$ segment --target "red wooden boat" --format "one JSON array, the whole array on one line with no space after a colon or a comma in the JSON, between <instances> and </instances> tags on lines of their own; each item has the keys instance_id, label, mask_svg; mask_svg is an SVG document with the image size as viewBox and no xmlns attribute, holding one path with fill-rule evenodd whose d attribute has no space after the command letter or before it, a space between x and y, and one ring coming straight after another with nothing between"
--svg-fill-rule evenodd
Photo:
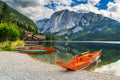
<instances>
[{"instance_id":1,"label":"red wooden boat","mask_svg":"<svg viewBox=\"0 0 120 80\"><path fill-rule=\"evenodd\" d=\"M99 51L91 52L87 52L83 55L79 57L76 55L75 55L73 60L69 61L68 63L64 63L58 60L57 62L56 60L56 64L58 64L58 65L71 70L79 70L80 69L81 70L86 68L99 59L101 55L101 50Z\"/></svg>"},{"instance_id":2,"label":"red wooden boat","mask_svg":"<svg viewBox=\"0 0 120 80\"><path fill-rule=\"evenodd\" d=\"M56 52L57 50L54 48L50 47L36 46L26 46L21 48L15 49L20 52L25 53L37 54L45 52L46 53Z\"/></svg>"}]
</instances>

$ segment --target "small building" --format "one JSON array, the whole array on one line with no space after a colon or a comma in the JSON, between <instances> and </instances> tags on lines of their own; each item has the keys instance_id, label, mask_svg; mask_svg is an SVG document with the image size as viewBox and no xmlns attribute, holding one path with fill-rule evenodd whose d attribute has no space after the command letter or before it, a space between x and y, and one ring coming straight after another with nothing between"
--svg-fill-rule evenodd
<instances>
[{"instance_id":1,"label":"small building","mask_svg":"<svg viewBox=\"0 0 120 80\"><path fill-rule=\"evenodd\" d=\"M25 34L25 35L22 40L27 41L41 41L46 39L45 35L42 34L38 35L33 35L33 33L32 32L28 32L26 33Z\"/></svg>"}]
</instances>

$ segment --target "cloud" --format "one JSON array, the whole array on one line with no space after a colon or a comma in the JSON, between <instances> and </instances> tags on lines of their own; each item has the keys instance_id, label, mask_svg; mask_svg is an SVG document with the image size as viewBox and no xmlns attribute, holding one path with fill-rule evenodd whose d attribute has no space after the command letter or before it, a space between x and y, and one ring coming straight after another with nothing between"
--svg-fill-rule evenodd
<instances>
[{"instance_id":1,"label":"cloud","mask_svg":"<svg viewBox=\"0 0 120 80\"><path fill-rule=\"evenodd\" d=\"M120 3L120 0L113 0L115 1L113 2Z\"/></svg>"},{"instance_id":2,"label":"cloud","mask_svg":"<svg viewBox=\"0 0 120 80\"><path fill-rule=\"evenodd\" d=\"M23 14L27 16L35 21L40 19L49 18L55 11L44 6L45 5L49 4L51 1L57 4L58 5L65 4L63 5L69 6L72 1L73 0L33 0L35 1L31 0L1 0L7 2L11 7L17 10Z\"/></svg>"},{"instance_id":3,"label":"cloud","mask_svg":"<svg viewBox=\"0 0 120 80\"><path fill-rule=\"evenodd\" d=\"M78 11L81 12L90 12L88 11L93 12L97 14L100 14L106 17L116 20L120 22L120 4L119 6L120 2L119 4L120 0L116 0L116 2L109 2L107 5L108 9L107 7L107 10L100 10L96 7L94 6L100 3L98 2L101 0L88 0L88 4L82 4L72 7L64 7L70 10L78 12ZM58 7L59 10L65 8L63 7Z\"/></svg>"},{"instance_id":4,"label":"cloud","mask_svg":"<svg viewBox=\"0 0 120 80\"><path fill-rule=\"evenodd\" d=\"M110 74L118 76L120 76L120 60L117 60L119 61L106 65L99 68L97 68L94 70L95 72L104 73Z\"/></svg>"},{"instance_id":5,"label":"cloud","mask_svg":"<svg viewBox=\"0 0 120 80\"><path fill-rule=\"evenodd\" d=\"M60 4L68 5L69 6L72 1L73 0L52 0L53 2L59 5Z\"/></svg>"},{"instance_id":6,"label":"cloud","mask_svg":"<svg viewBox=\"0 0 120 80\"><path fill-rule=\"evenodd\" d=\"M1 0L7 2L10 6L18 11L23 14L27 16L33 20L35 21L39 19L48 18L52 15L50 14L53 14L54 11L51 9L45 7L43 6L47 4L51 1L49 0L33 0L35 1L31 0Z\"/></svg>"},{"instance_id":7,"label":"cloud","mask_svg":"<svg viewBox=\"0 0 120 80\"><path fill-rule=\"evenodd\" d=\"M66 9L68 9L72 11L81 12L88 12L90 11L95 13L100 14L107 17L114 19L118 21L120 21L120 15L119 17L120 11L119 11L120 9L120 0L114 0L114 2L109 2L107 5L108 9L107 7L107 10L100 10L96 7L95 6L95 5L99 5L100 0L74 0L74 1L72 0L33 0L35 1L31 0L1 0L7 2L9 5L23 14L29 17L35 21L38 20L45 18L49 18L54 12ZM71 4L75 1L86 1L88 2L85 4L77 4L76 6L72 6L71 8ZM51 2L55 4L56 5L55 8L56 9L52 9L48 7L45 7L45 5L51 4Z\"/></svg>"},{"instance_id":8,"label":"cloud","mask_svg":"<svg viewBox=\"0 0 120 80\"><path fill-rule=\"evenodd\" d=\"M99 0L88 0L88 4L95 5L99 3L101 1Z\"/></svg>"},{"instance_id":9,"label":"cloud","mask_svg":"<svg viewBox=\"0 0 120 80\"><path fill-rule=\"evenodd\" d=\"M120 0L119 1L118 3L114 2L116 3L112 2L109 2L107 6L108 6L108 9L105 11L107 11L111 14L110 15L109 17L116 20L120 21L120 7L119 3L120 5Z\"/></svg>"},{"instance_id":10,"label":"cloud","mask_svg":"<svg viewBox=\"0 0 120 80\"><path fill-rule=\"evenodd\" d=\"M31 6L37 6L47 4L51 1L47 0L33 0L35 1L31 0L1 0L4 1L11 5L12 6L17 6L15 5L24 7Z\"/></svg>"},{"instance_id":11,"label":"cloud","mask_svg":"<svg viewBox=\"0 0 120 80\"><path fill-rule=\"evenodd\" d=\"M18 7L19 11L25 15L29 17L35 21L40 19L49 18L51 15L52 14L55 12L51 9L48 9L48 8L40 6L32 7L28 6L30 7L25 8L21 7Z\"/></svg>"},{"instance_id":12,"label":"cloud","mask_svg":"<svg viewBox=\"0 0 120 80\"><path fill-rule=\"evenodd\" d=\"M108 5L108 11L115 12L116 13L120 13L120 7L119 3L117 3L109 2Z\"/></svg>"},{"instance_id":13,"label":"cloud","mask_svg":"<svg viewBox=\"0 0 120 80\"><path fill-rule=\"evenodd\" d=\"M67 9L71 11L80 12L82 13L87 12L93 12L99 14L100 14L100 12L97 7L92 6L94 5L88 4L81 4L73 7L67 6L57 6L56 11L61 11L59 10Z\"/></svg>"},{"instance_id":14,"label":"cloud","mask_svg":"<svg viewBox=\"0 0 120 80\"><path fill-rule=\"evenodd\" d=\"M77 0L75 1L82 2L80 1L86 2L88 0Z\"/></svg>"}]
</instances>

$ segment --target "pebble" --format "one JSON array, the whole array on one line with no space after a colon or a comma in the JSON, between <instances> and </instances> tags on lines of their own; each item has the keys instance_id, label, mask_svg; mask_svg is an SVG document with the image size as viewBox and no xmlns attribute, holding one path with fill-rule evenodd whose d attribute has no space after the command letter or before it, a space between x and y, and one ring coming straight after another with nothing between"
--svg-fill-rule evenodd
<instances>
[{"instance_id":1,"label":"pebble","mask_svg":"<svg viewBox=\"0 0 120 80\"><path fill-rule=\"evenodd\" d=\"M62 68L59 66L47 63L44 63L40 61L36 60L32 58L28 55L26 54L22 54L17 52L1 51L0 54L0 80L120 80L120 76L116 76L104 74L94 72L90 71L81 70L73 71L67 71L66 69Z\"/></svg>"}]
</instances>

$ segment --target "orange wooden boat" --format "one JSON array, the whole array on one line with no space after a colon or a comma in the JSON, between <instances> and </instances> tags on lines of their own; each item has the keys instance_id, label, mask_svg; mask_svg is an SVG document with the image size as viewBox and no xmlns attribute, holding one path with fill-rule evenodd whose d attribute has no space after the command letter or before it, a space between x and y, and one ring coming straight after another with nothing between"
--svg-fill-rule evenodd
<instances>
[{"instance_id":1,"label":"orange wooden boat","mask_svg":"<svg viewBox=\"0 0 120 80\"><path fill-rule=\"evenodd\" d=\"M99 51L91 52L87 52L83 55L79 57L77 56L79 55L75 55L73 60L69 61L68 63L64 63L58 60L57 62L56 60L56 64L58 64L58 65L71 70L79 70L80 69L81 70L86 68L99 59L101 55L101 50Z\"/></svg>"},{"instance_id":2,"label":"orange wooden boat","mask_svg":"<svg viewBox=\"0 0 120 80\"><path fill-rule=\"evenodd\" d=\"M34 54L32 53L36 54L35 53L37 54L45 52L46 53L56 52L57 50L54 48L50 47L36 46L26 46L24 47L15 49L18 51L24 53L29 53Z\"/></svg>"}]
</instances>

